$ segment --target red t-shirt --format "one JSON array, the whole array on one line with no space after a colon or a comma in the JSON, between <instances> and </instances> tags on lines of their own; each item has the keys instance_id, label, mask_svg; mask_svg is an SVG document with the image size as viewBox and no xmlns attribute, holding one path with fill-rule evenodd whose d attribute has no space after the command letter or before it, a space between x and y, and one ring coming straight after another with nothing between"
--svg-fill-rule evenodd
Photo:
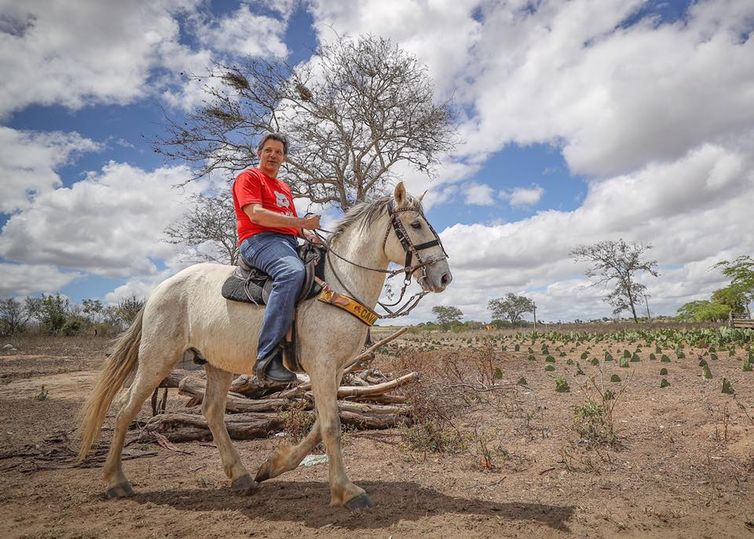
<instances>
[{"instance_id":1,"label":"red t-shirt","mask_svg":"<svg viewBox=\"0 0 754 539\"><path fill-rule=\"evenodd\" d=\"M233 185L232 191L237 223L237 228L239 244L246 238L262 232L275 232L294 236L299 234L299 229L295 227L268 227L253 223L247 214L243 211L243 207L251 203L261 204L263 208L280 214L297 217L292 194L289 187L282 181L268 176L257 168L242 171L237 177Z\"/></svg>"}]
</instances>

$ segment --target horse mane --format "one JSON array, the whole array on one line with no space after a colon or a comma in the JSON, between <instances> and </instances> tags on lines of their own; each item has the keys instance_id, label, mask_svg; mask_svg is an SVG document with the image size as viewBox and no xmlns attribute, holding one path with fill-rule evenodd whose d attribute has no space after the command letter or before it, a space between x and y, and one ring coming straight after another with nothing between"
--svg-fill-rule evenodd
<instances>
[{"instance_id":1,"label":"horse mane","mask_svg":"<svg viewBox=\"0 0 754 539\"><path fill-rule=\"evenodd\" d=\"M393 198L392 196L384 196L370 202L362 202L355 205L349 209L340 221L336 225L330 237L330 241L335 240L354 224L358 223L361 228L370 225L387 211L388 205ZM418 211L423 213L423 208L419 199L407 194L407 206Z\"/></svg>"}]
</instances>

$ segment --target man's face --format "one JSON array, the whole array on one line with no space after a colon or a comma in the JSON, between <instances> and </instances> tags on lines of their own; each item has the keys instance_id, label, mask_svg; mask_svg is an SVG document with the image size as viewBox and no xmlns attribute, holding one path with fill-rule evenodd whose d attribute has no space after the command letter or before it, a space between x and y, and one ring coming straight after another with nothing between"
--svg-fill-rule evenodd
<instances>
[{"instance_id":1,"label":"man's face","mask_svg":"<svg viewBox=\"0 0 754 539\"><path fill-rule=\"evenodd\" d=\"M275 175L284 161L285 161L284 146L282 142L271 139L266 141L262 149L257 153L260 161L260 168L267 173L274 172Z\"/></svg>"}]
</instances>

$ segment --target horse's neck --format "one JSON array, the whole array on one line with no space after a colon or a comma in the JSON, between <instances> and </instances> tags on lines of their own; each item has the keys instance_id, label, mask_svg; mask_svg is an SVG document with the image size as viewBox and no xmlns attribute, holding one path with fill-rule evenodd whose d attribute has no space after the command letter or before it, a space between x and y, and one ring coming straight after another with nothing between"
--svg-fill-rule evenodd
<instances>
[{"instance_id":1,"label":"horse's neck","mask_svg":"<svg viewBox=\"0 0 754 539\"><path fill-rule=\"evenodd\" d=\"M386 216L376 220L370 226L362 228L358 222L354 224L340 234L332 244L332 250L345 259L365 267L383 270L387 269L388 261L384 254L382 243L387 225ZM330 254L329 258L338 278L333 275L332 268L327 268L326 279L329 285L335 290L348 294L346 288L370 307L374 307L380 295L385 279L385 273L361 268Z\"/></svg>"}]
</instances>

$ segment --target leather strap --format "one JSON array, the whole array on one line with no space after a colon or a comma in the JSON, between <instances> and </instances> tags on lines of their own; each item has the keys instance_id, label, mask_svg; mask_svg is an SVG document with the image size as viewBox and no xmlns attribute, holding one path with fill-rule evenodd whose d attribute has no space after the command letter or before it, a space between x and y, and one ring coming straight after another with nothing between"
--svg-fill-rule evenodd
<instances>
[{"instance_id":1,"label":"leather strap","mask_svg":"<svg viewBox=\"0 0 754 539\"><path fill-rule=\"evenodd\" d=\"M371 309L362 304L353 298L349 296L335 292L329 286L325 285L322 291L318 297L318 300L335 306L347 312L358 319L367 326L371 326L381 317Z\"/></svg>"}]
</instances>

